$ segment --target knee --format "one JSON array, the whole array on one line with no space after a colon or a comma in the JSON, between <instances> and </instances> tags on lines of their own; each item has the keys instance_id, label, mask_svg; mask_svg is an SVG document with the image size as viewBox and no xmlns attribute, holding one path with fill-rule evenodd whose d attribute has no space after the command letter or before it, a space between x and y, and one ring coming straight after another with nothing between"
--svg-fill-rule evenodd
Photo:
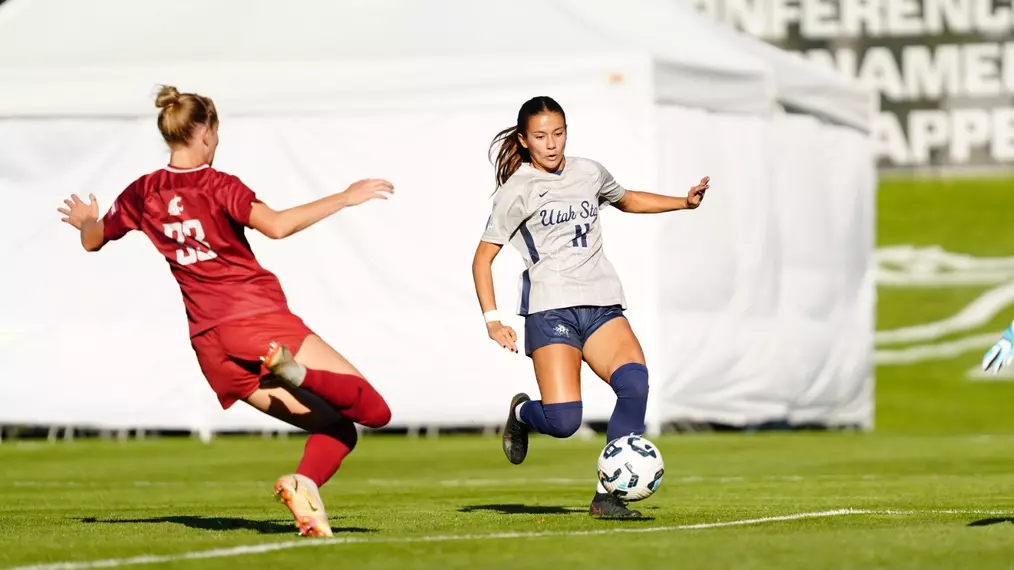
<instances>
[{"instance_id":1,"label":"knee","mask_svg":"<svg viewBox=\"0 0 1014 570\"><path fill-rule=\"evenodd\" d=\"M378 404L368 416L364 422L363 425L371 428L378 429L387 425L392 420L392 413L386 402L382 399L380 399Z\"/></svg>"},{"instance_id":2,"label":"knee","mask_svg":"<svg viewBox=\"0 0 1014 570\"><path fill-rule=\"evenodd\" d=\"M644 364L636 363L629 363L620 367L611 375L610 384L618 398L643 400L647 400L649 389L649 382L648 371Z\"/></svg>"},{"instance_id":3,"label":"knee","mask_svg":"<svg viewBox=\"0 0 1014 570\"><path fill-rule=\"evenodd\" d=\"M342 420L329 425L326 429L320 431L332 437L348 448L348 452L351 452L355 447L358 441L358 433L353 422L346 420Z\"/></svg>"},{"instance_id":4,"label":"knee","mask_svg":"<svg viewBox=\"0 0 1014 570\"><path fill-rule=\"evenodd\" d=\"M386 426L392 420L392 413L390 408L382 396L379 395L376 391L372 391L369 405L363 410L362 417L359 422L364 426L376 429Z\"/></svg>"},{"instance_id":5,"label":"knee","mask_svg":"<svg viewBox=\"0 0 1014 570\"><path fill-rule=\"evenodd\" d=\"M581 425L582 421L582 410L583 406L581 401L554 404L544 404L543 406L548 428L545 434L558 438L567 438L577 432Z\"/></svg>"}]
</instances>

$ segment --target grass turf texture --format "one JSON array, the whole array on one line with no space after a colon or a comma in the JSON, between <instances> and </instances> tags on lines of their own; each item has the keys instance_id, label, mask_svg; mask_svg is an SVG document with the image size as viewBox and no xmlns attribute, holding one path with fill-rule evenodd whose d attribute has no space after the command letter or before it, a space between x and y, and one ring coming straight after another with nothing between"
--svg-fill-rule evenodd
<instances>
[{"instance_id":1,"label":"grass turf texture","mask_svg":"<svg viewBox=\"0 0 1014 570\"><path fill-rule=\"evenodd\" d=\"M1014 178L1001 179L883 180L878 195L878 246L898 245L939 246L951 252L982 256L1014 257ZM952 359L934 360L902 366L881 366L877 368L876 429L882 433L1014 433L1014 382L970 382L965 377L966 370L978 364L987 345ZM990 287L966 287L937 289L881 287L878 292L877 329L881 330L930 322L954 315ZM997 338L1014 317L1013 306L978 329L942 339L947 340L978 333L995 333Z\"/></svg>"},{"instance_id":2,"label":"grass turf texture","mask_svg":"<svg viewBox=\"0 0 1014 570\"><path fill-rule=\"evenodd\" d=\"M354 541L213 558L169 561L145 567L223 568L236 566L298 568L321 564L346 568L713 568L1011 568L1014 526L1014 434L1014 392L1014 383L968 382L964 371L977 364L982 351L974 350L953 359L877 368L877 431L873 434L734 434L667 437L657 440L668 466L660 493L638 505L652 520L628 522L594 520L585 513L593 491L594 459L604 441L534 439L530 457L520 468L507 464L495 438L467 437L415 440L386 436L368 436L323 493L339 540ZM302 436L281 440L227 437L206 446L192 440L168 439L126 443L79 441L72 444L0 444L0 567L207 551L242 546L316 542L297 538L287 511L269 497L274 478L293 469L302 450ZM1014 199L1014 180L884 181L878 197L878 244L940 245L949 251L984 256L1014 256L1014 230L1009 221ZM878 329L927 323L954 314L986 288L966 287L946 289L880 289ZM613 531L745 520L845 508L878 512L701 529L676 529L647 533L618 533ZM1014 315L1014 307L975 332L1000 332ZM545 537L490 538L502 533L564 533ZM475 535L458 541L431 539Z\"/></svg>"},{"instance_id":3,"label":"grass turf texture","mask_svg":"<svg viewBox=\"0 0 1014 570\"><path fill-rule=\"evenodd\" d=\"M392 436L367 436L340 473L323 491L337 536L366 541L170 563L190 568L339 566L343 568L510 568L567 564L577 568L685 567L704 568L1009 568L1014 529L1014 436L893 436L842 433L672 436L657 440L667 462L666 478L658 494L639 504L652 521L597 521L585 513L593 491L595 457L604 442L535 437L529 458L523 466L508 465L495 438L474 436L415 440ZM302 449L303 437L275 440L226 436L206 445L187 439L0 446L0 569L29 564L169 554L296 540L286 509L269 498L273 478L292 469ZM846 508L878 510L983 510L978 513L861 514L696 530L490 539L481 535L509 532L575 532L710 523ZM466 540L422 541L421 537L479 535ZM415 542L378 542L414 537Z\"/></svg>"}]
</instances>

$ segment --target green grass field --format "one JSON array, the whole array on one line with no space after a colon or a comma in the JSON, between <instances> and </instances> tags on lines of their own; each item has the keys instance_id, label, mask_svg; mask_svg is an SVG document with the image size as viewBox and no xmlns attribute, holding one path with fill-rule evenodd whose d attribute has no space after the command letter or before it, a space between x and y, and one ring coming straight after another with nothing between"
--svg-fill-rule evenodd
<instances>
[{"instance_id":1,"label":"green grass field","mask_svg":"<svg viewBox=\"0 0 1014 570\"><path fill-rule=\"evenodd\" d=\"M1009 213L1014 210L1014 179L973 179L968 180L891 180L882 182L878 197L878 245L939 246L950 252L981 256L1014 257L1014 227ZM904 366L880 366L877 371L877 431L883 433L1014 433L1014 382L970 382L965 377L965 371L977 364L988 345L949 359L928 361ZM877 317L879 330L930 322L953 315L989 287L970 287L915 289L880 287ZM994 333L998 336L1014 317L1014 305L971 333Z\"/></svg>"},{"instance_id":2,"label":"green grass field","mask_svg":"<svg viewBox=\"0 0 1014 570\"><path fill-rule=\"evenodd\" d=\"M1014 568L1014 382L971 382L965 372L978 364L984 347L950 358L878 367L876 430L872 433L777 433L664 436L656 441L668 463L661 491L638 506L648 517L638 521L602 521L586 515L594 481L595 457L604 441L535 437L527 463L510 466L493 437L453 436L430 440L368 434L335 479L322 489L337 537L330 540L299 539L285 509L269 496L274 478L295 468L305 438L222 437L205 446L194 439L168 438L139 441L4 442L0 450L0 569L67 570L122 567L223 568L460 568L640 568L843 569ZM951 252L985 256L1014 256L1014 231L1007 219L1014 202L1014 180L884 182L878 200L879 245L938 245ZM989 288L977 286L879 289L878 329L918 325L951 316ZM1013 307L970 333L1000 333L1014 315Z\"/></svg>"},{"instance_id":3,"label":"green grass field","mask_svg":"<svg viewBox=\"0 0 1014 570\"><path fill-rule=\"evenodd\" d=\"M594 459L603 442L534 438L530 458L521 467L508 464L495 437L451 437L414 440L393 436L369 436L323 493L337 534L333 540L298 539L283 507L270 500L270 484L278 475L294 467L303 439L222 438L208 446L186 439L121 443L80 441L69 445L0 448L2 502L0 506L0 567L155 556L144 560L169 567L204 568L416 568L781 568L1011 568L1014 539L1014 436L897 436L833 434L669 436L657 442L669 464L660 492L641 504L647 521L602 521L585 514L594 479ZM257 546L276 550L253 553L236 548ZM36 568L95 568L63 564Z\"/></svg>"}]
</instances>

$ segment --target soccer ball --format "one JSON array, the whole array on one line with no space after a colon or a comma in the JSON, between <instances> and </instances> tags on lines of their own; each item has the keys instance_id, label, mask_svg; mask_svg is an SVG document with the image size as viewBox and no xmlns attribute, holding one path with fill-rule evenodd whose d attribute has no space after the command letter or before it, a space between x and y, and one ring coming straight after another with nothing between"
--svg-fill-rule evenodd
<instances>
[{"instance_id":1,"label":"soccer ball","mask_svg":"<svg viewBox=\"0 0 1014 570\"><path fill-rule=\"evenodd\" d=\"M664 465L660 450L645 438L635 435L629 435L615 439L607 444L598 458L598 477L604 488L611 494L626 501L638 501L648 498L659 488L664 474Z\"/></svg>"}]
</instances>

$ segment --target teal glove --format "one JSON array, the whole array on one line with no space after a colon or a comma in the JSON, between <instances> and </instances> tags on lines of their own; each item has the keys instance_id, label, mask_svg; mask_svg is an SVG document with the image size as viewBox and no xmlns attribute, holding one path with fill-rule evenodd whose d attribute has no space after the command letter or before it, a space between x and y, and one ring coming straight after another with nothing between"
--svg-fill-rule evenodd
<instances>
[{"instance_id":1,"label":"teal glove","mask_svg":"<svg viewBox=\"0 0 1014 570\"><path fill-rule=\"evenodd\" d=\"M1002 367L1009 366L1014 358L1014 322L1004 331L1001 339L987 351L982 360L982 370L989 372L998 373Z\"/></svg>"}]
</instances>

